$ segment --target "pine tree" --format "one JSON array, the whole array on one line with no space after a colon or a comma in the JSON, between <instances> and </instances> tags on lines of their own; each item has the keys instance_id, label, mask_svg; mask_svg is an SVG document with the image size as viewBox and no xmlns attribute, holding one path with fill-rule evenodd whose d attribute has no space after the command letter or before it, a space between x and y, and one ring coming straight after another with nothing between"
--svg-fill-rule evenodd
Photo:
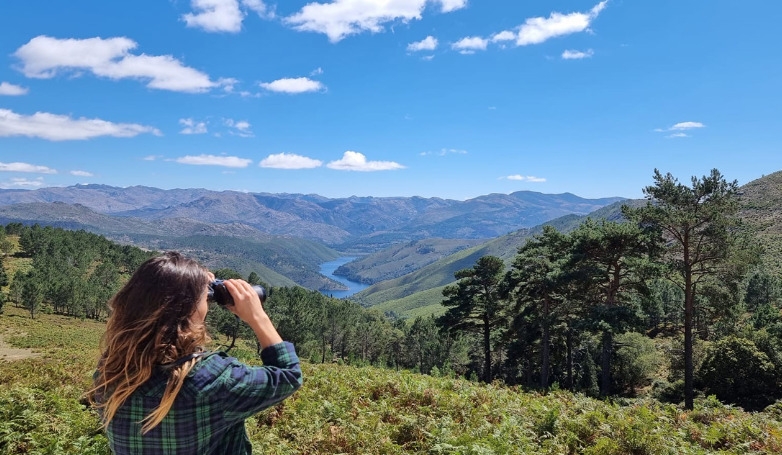
<instances>
[{"instance_id":1,"label":"pine tree","mask_svg":"<svg viewBox=\"0 0 782 455\"><path fill-rule=\"evenodd\" d=\"M647 202L646 206L637 208L624 207L623 214L636 223L656 229L661 243L665 246L663 262L671 273L668 278L683 290L684 296L684 331L685 407L692 410L694 403L694 387L693 332L697 298L713 286L731 286L738 282L749 264L760 256L755 252L750 252L738 214L738 185L736 181L727 182L717 169L713 169L710 174L701 178L692 177L690 186L683 185L669 173L664 176L655 168L654 184L643 189Z\"/></svg>"},{"instance_id":2,"label":"pine tree","mask_svg":"<svg viewBox=\"0 0 782 455\"><path fill-rule=\"evenodd\" d=\"M551 329L561 317L566 303L569 283L562 267L569 257L569 239L551 226L545 226L542 234L533 238L521 247L505 280L504 286L515 305L513 313L516 318L527 318L531 313L539 325L541 338L540 345L541 362L540 369L540 387L544 388L549 386L551 350ZM514 327L524 325L519 321L514 321Z\"/></svg>"},{"instance_id":3,"label":"pine tree","mask_svg":"<svg viewBox=\"0 0 782 455\"><path fill-rule=\"evenodd\" d=\"M456 285L447 286L442 292L445 299L440 303L449 308L437 323L448 330L455 331L478 332L482 338L484 362L483 381L490 382L492 378L492 335L494 331L502 328L506 317L505 312L506 303L500 296L500 286L503 279L505 266L500 258L493 256L482 256L473 268L460 270L455 273L455 277L459 280Z\"/></svg>"}]
</instances>

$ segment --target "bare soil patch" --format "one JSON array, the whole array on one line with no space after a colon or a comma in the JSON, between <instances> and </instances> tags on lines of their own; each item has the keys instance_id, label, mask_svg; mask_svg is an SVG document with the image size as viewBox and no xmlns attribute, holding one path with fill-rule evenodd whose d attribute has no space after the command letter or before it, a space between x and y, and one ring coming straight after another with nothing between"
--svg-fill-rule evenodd
<instances>
[{"instance_id":1,"label":"bare soil patch","mask_svg":"<svg viewBox=\"0 0 782 455\"><path fill-rule=\"evenodd\" d=\"M39 356L40 354L36 353L29 349L15 348L11 346L4 342L2 335L0 335L0 361L12 361Z\"/></svg>"}]
</instances>

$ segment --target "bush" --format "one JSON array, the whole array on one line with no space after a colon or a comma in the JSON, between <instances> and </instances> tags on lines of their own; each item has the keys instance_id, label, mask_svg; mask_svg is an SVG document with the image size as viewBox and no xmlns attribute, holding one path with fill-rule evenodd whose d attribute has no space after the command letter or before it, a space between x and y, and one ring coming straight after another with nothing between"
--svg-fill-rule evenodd
<instances>
[{"instance_id":1,"label":"bush","mask_svg":"<svg viewBox=\"0 0 782 455\"><path fill-rule=\"evenodd\" d=\"M658 370L663 362L662 357L657 351L653 340L642 334L633 332L616 335L615 340L618 347L616 351L616 359L612 376L616 383L616 390L628 391L631 395L635 395L637 389L650 384L653 376Z\"/></svg>"},{"instance_id":2,"label":"bush","mask_svg":"<svg viewBox=\"0 0 782 455\"><path fill-rule=\"evenodd\" d=\"M778 390L778 380L775 366L769 359L751 340L730 336L716 342L709 347L697 375L700 386L709 394L713 394L722 401L738 405L748 410L760 410L774 402L774 395Z\"/></svg>"},{"instance_id":3,"label":"bush","mask_svg":"<svg viewBox=\"0 0 782 455\"><path fill-rule=\"evenodd\" d=\"M684 379L680 379L672 382L664 381L657 381L653 384L652 391L652 396L656 399L662 402L678 404L684 401Z\"/></svg>"}]
</instances>

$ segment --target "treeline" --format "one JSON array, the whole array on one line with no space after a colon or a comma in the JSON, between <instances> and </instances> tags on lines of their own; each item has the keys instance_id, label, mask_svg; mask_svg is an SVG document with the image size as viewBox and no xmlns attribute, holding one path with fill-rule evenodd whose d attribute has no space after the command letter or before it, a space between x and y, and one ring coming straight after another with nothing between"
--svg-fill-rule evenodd
<instances>
[{"instance_id":1,"label":"treeline","mask_svg":"<svg viewBox=\"0 0 782 455\"><path fill-rule=\"evenodd\" d=\"M101 236L83 231L69 231L54 227L26 226L16 222L0 227L0 241L4 260L0 262L0 287L8 285L5 295L0 294L0 311L4 302L11 302L28 310L33 319L39 311L44 310L66 315L100 320L107 316L106 300L119 289L124 280L152 254L135 247L117 245ZM28 259L26 267L19 267L10 278L4 264L14 248L9 236L18 236L19 250L13 254L20 259Z\"/></svg>"},{"instance_id":2,"label":"treeline","mask_svg":"<svg viewBox=\"0 0 782 455\"><path fill-rule=\"evenodd\" d=\"M5 301L28 310L32 318L42 311L70 316L101 320L108 316L107 302L143 261L157 254L131 246L118 245L100 236L86 232L14 223L0 228L0 312ZM450 346L459 344L448 335L440 336L432 320L418 321L412 324L390 320L385 315L344 299L335 299L301 287L274 287L267 285L255 271L244 277L232 269L224 268L213 271L218 278L243 278L254 284L265 284L269 295L265 306L284 338L295 343L301 356L315 362L341 362L420 370L429 373L433 367L449 365L448 353L456 351ZM254 341L253 333L231 313L214 305L208 314L209 329L223 349L232 349L239 337ZM5 270L12 257L15 265L11 275ZM466 345L462 342L461 352L466 359ZM18 249L11 240L12 236L18 240ZM464 367L459 373L467 373ZM466 365L465 361L454 364Z\"/></svg>"},{"instance_id":3,"label":"treeline","mask_svg":"<svg viewBox=\"0 0 782 455\"><path fill-rule=\"evenodd\" d=\"M456 272L457 283L443 290L447 312L436 322L442 330L471 337L472 369L485 381L497 380L545 389L553 385L598 396L632 395L647 387L660 399L684 403L691 410L696 390L751 409L761 409L782 397L782 322L779 278L756 268L761 253L757 243L741 223L738 214L738 186L715 171L684 186L672 176L655 172L655 184L644 189L649 204L638 208L623 207L624 222L589 220L568 235L549 227L522 246L508 270L500 258L485 255L472 268Z\"/></svg>"}]
</instances>

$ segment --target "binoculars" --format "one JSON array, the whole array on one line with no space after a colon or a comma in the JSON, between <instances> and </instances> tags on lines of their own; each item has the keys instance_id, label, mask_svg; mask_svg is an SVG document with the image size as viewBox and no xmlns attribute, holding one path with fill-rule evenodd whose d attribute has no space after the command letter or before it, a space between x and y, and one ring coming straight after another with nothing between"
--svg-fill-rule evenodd
<instances>
[{"instance_id":1,"label":"binoculars","mask_svg":"<svg viewBox=\"0 0 782 455\"><path fill-rule=\"evenodd\" d=\"M207 297L207 302L214 302L221 306L232 305L234 304L233 298L225 285L223 280L218 279L213 281L209 285ZM267 296L266 291L261 285L256 285L252 287L257 293L262 304L265 302Z\"/></svg>"}]
</instances>

